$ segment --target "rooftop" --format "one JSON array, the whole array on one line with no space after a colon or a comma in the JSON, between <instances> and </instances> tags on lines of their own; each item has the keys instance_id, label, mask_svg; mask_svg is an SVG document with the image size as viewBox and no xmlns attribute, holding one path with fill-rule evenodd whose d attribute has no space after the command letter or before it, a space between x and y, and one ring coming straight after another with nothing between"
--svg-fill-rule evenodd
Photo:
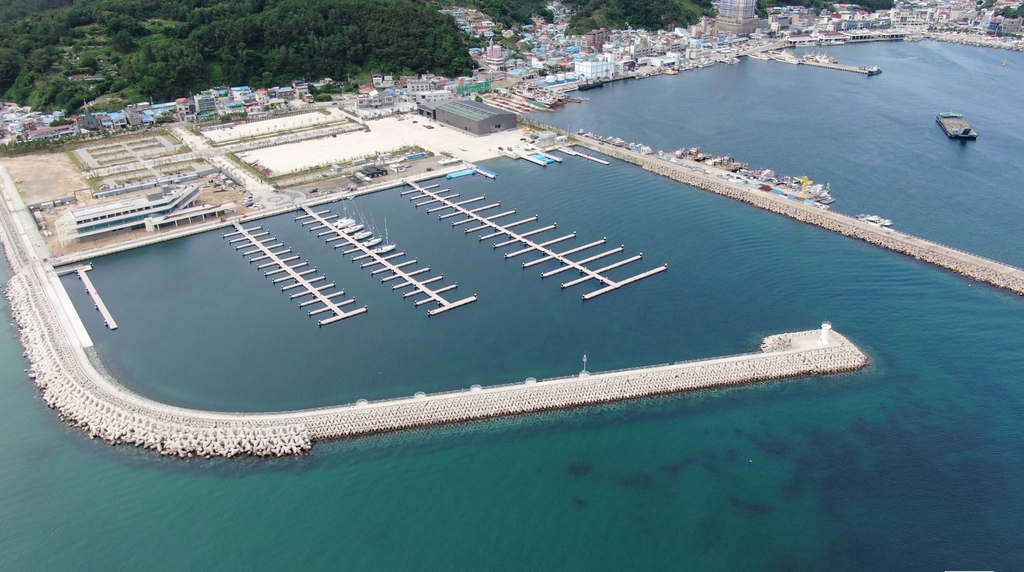
<instances>
[{"instance_id":1,"label":"rooftop","mask_svg":"<svg viewBox=\"0 0 1024 572\"><path fill-rule=\"evenodd\" d=\"M448 101L437 107L437 109L452 113L471 120L480 121L499 114L505 114L510 113L485 104L472 101Z\"/></svg>"}]
</instances>

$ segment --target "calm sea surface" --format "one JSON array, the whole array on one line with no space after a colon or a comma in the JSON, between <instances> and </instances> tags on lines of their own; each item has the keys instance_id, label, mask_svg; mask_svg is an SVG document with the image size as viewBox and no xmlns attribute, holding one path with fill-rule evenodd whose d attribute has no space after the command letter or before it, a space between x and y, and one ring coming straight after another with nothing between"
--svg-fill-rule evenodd
<instances>
[{"instance_id":1,"label":"calm sea surface","mask_svg":"<svg viewBox=\"0 0 1024 572\"><path fill-rule=\"evenodd\" d=\"M0 338L0 570L366 569L371 570L1015 570L1022 566L1024 427L1024 300L918 262L619 164L607 167L570 157L547 168L503 159L486 163L500 178L470 177L444 183L465 198L481 195L559 228L548 236L579 232L566 248L603 238L645 258L611 274L620 279L667 262L669 271L589 302L579 300L593 285L560 290L561 277L541 281L544 265L525 270L490 245L413 206L395 190L343 203L384 226L399 247L459 286L450 299L478 294L479 302L433 318L304 230L287 214L262 223L371 311L321 330L216 232L99 259L90 275L121 328L107 332L76 278L64 282L105 362L135 391L170 404L233 411L266 411L309 407L575 373L585 352L594 371L753 351L764 334L815 327L826 318L871 355L873 366L854 374L322 444L304 459L183 462L89 441L44 408L26 375L15 333L7 326ZM848 46L828 51L845 63L883 66L877 77L758 61L606 87L583 94L591 100L543 118L560 125L673 149L688 145L832 185L837 211L884 215L904 230L1022 267L1024 117L1019 113L1024 54L929 43ZM946 139L933 119L943 109L963 112L982 136L967 145Z\"/></svg>"}]
</instances>

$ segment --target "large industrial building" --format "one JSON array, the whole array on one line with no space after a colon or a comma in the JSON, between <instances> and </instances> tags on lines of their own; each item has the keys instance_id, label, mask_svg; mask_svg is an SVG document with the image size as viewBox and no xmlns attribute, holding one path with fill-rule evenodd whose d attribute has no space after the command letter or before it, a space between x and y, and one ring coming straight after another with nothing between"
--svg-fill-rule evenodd
<instances>
[{"instance_id":1,"label":"large industrial building","mask_svg":"<svg viewBox=\"0 0 1024 572\"><path fill-rule=\"evenodd\" d=\"M484 135L505 130L516 128L516 117L514 113L479 102L463 100L430 103L421 103L418 107L420 114L460 130L479 135Z\"/></svg>"}]
</instances>

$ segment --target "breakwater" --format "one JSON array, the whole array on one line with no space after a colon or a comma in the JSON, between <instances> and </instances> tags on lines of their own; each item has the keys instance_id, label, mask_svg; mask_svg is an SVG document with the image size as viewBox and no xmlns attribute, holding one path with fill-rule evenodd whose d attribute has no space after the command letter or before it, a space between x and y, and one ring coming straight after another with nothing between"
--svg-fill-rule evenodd
<instances>
[{"instance_id":1,"label":"breakwater","mask_svg":"<svg viewBox=\"0 0 1024 572\"><path fill-rule=\"evenodd\" d=\"M5 290L29 365L28 374L40 389L42 400L67 423L111 444L128 444L179 457L252 455L277 456L304 454L316 440L336 438L624 400L681 391L709 389L803 376L845 372L865 367L870 361L858 348L839 334L822 330L768 336L757 353L610 372L524 382L427 395L419 393L411 397L292 412L248 414L192 410L158 403L127 390L105 372L92 346L75 341L71 333L79 316L60 302L61 287L52 268L45 266L26 249L27 237L4 203L0 211L0 236L14 275Z\"/></svg>"},{"instance_id":2,"label":"breakwater","mask_svg":"<svg viewBox=\"0 0 1024 572\"><path fill-rule=\"evenodd\" d=\"M729 182L696 166L689 167L584 138L578 138L576 144L639 166L646 170L680 182L725 196L810 224L933 264L974 280L1024 295L1024 270L1016 267L943 245L912 235L873 225L843 214L824 210L814 206L757 190L751 186Z\"/></svg>"}]
</instances>

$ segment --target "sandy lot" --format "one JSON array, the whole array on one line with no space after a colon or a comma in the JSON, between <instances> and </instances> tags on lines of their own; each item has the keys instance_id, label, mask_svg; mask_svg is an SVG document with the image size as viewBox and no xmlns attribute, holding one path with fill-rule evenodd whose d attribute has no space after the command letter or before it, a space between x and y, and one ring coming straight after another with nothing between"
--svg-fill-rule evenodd
<instances>
[{"instance_id":1,"label":"sandy lot","mask_svg":"<svg viewBox=\"0 0 1024 572\"><path fill-rule=\"evenodd\" d=\"M416 145L434 153L449 151L454 155L468 161L478 161L499 156L498 147L511 147L519 143L524 134L519 129L479 137L421 118L400 120L392 117L369 122L370 131L344 134L334 138L319 139L252 151L239 155L246 162L257 161L278 175L320 165L337 163L393 150L410 145Z\"/></svg>"},{"instance_id":2,"label":"sandy lot","mask_svg":"<svg viewBox=\"0 0 1024 572\"><path fill-rule=\"evenodd\" d=\"M19 193L26 204L32 204L69 196L75 191L89 188L88 183L78 170L63 153L53 153L6 158L1 161L14 180Z\"/></svg>"},{"instance_id":3,"label":"sandy lot","mask_svg":"<svg viewBox=\"0 0 1024 572\"><path fill-rule=\"evenodd\" d=\"M339 122L348 119L336 110L331 110L329 116L319 112L313 112L276 119L255 122L222 129L210 129L202 132L203 136L215 144L221 144L227 142L250 137L267 136L271 134L300 129L308 129L322 127L329 123Z\"/></svg>"}]
</instances>

